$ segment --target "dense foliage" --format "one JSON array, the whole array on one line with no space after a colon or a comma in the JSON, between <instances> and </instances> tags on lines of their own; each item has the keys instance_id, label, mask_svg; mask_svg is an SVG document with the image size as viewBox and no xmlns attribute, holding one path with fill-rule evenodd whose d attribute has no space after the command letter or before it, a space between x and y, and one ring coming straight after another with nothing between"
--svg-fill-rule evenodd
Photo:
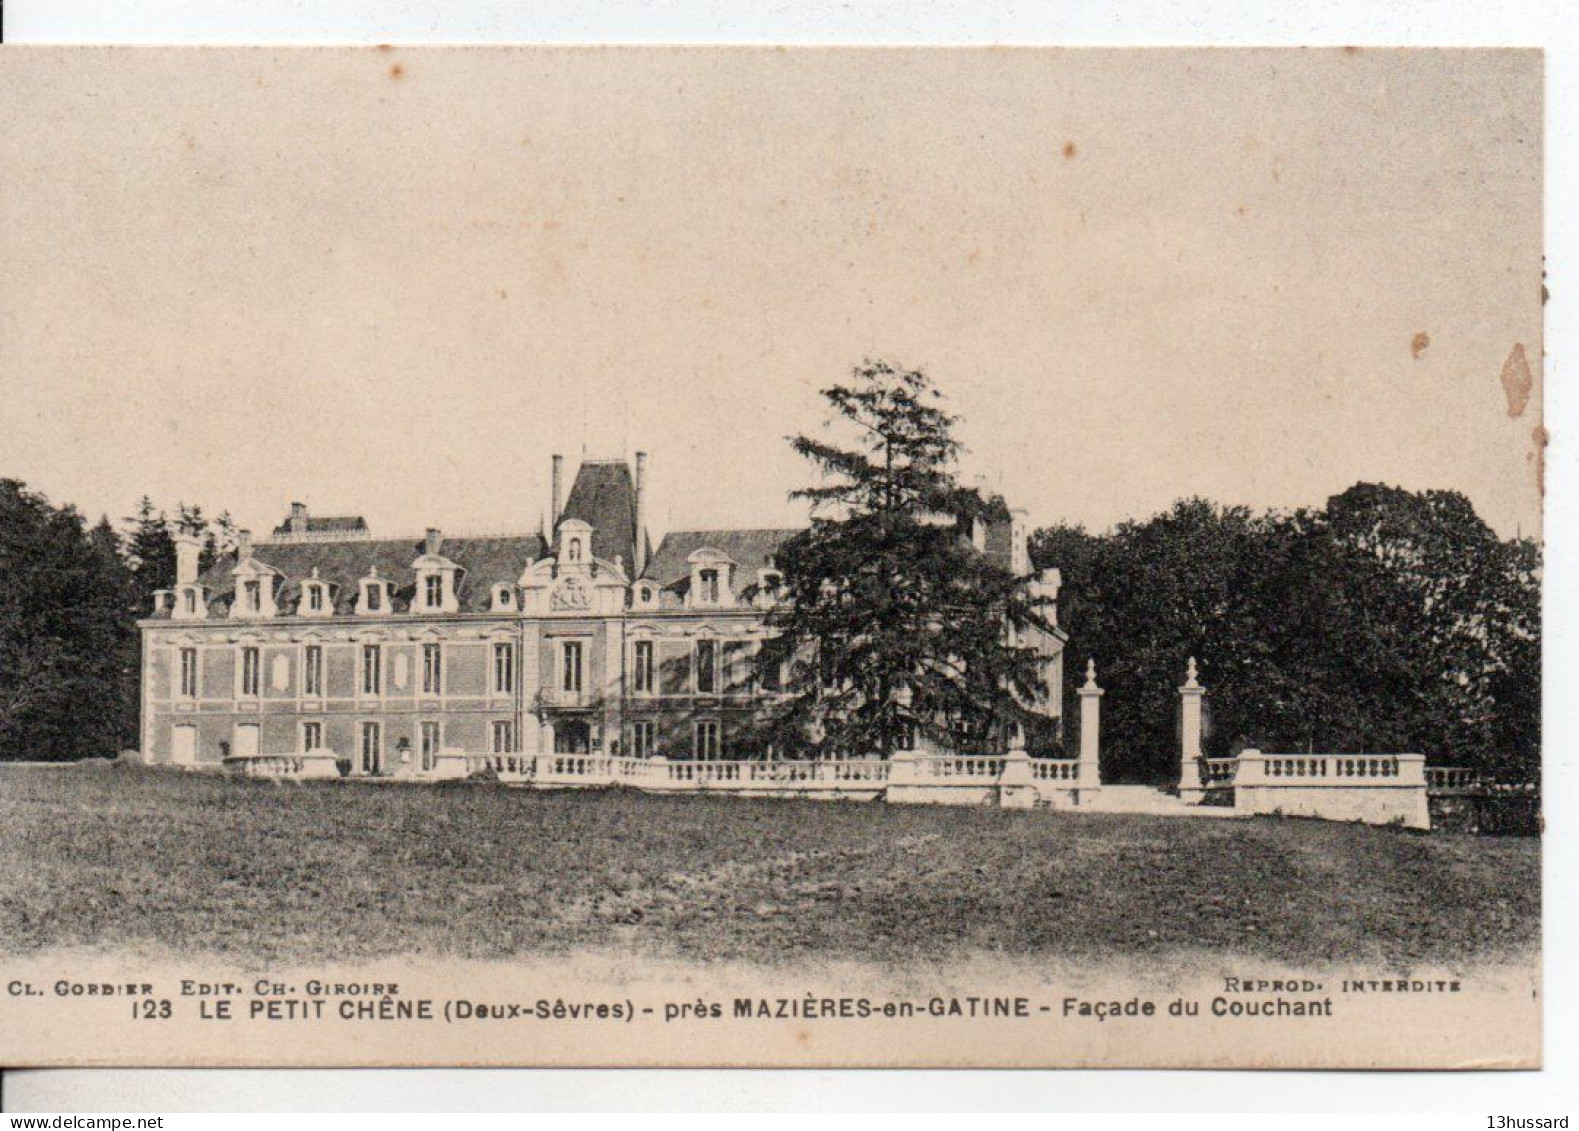
<instances>
[{"instance_id":1,"label":"dense foliage","mask_svg":"<svg viewBox=\"0 0 1579 1131\"><path fill-rule=\"evenodd\" d=\"M187 529L205 539L205 562L228 549L229 519L208 522L197 508L181 506L172 520L146 500L124 536L104 518L90 528L73 506L57 507L16 480L0 480L0 641L0 760L62 760L113 755L137 742L139 646L136 618L150 611L152 591L174 584L174 531Z\"/></svg>"},{"instance_id":2,"label":"dense foliage","mask_svg":"<svg viewBox=\"0 0 1579 1131\"><path fill-rule=\"evenodd\" d=\"M832 410L826 439L797 435L790 443L820 471L818 484L793 493L812 504L812 525L788 541L774 556L782 577L781 604L767 619L777 638L761 654L759 675L774 679L789 665L791 697L768 725L776 749L887 755L909 734L949 734L956 742L979 743L1021 721L1021 704L1045 692L1035 651L1006 636L1006 623L1020 632L1048 626L1021 581L976 550L969 536L972 524L1007 521L1003 504L957 482L958 444L950 434L955 419L941 408L941 396L922 372L899 370L879 360L854 369L851 380L822 391Z\"/></svg>"},{"instance_id":3,"label":"dense foliage","mask_svg":"<svg viewBox=\"0 0 1579 1131\"><path fill-rule=\"evenodd\" d=\"M1267 514L1190 499L1147 521L1124 523L1102 536L1064 525L1037 532L1032 559L1064 573L1060 623L1070 634L1069 654L1082 669L1087 656L1095 658L1103 687L1103 771L1113 779L1164 779L1177 757L1177 692L1189 655L1198 657L1209 710L1208 754L1222 754L1242 743L1280 751L1409 751L1425 753L1431 763L1465 765L1526 781L1538 774L1540 731L1540 565L1538 547L1529 539L1499 540L1460 493L1359 484L1314 510Z\"/></svg>"}]
</instances>

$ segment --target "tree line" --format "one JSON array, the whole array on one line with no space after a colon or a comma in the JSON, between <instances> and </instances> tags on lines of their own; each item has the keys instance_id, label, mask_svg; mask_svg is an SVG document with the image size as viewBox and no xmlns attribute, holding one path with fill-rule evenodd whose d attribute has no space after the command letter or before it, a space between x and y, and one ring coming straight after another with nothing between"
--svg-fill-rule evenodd
<instances>
[{"instance_id":1,"label":"tree line","mask_svg":"<svg viewBox=\"0 0 1579 1131\"><path fill-rule=\"evenodd\" d=\"M1102 535L1064 524L1037 531L1032 560L1063 571L1059 624L1068 632L1072 669L1094 659L1102 687L1103 772L1116 780L1162 780L1177 759L1178 694L1189 656L1198 658L1208 709L1207 754L1222 757L1248 745L1277 752L1421 752L1434 764L1462 765L1520 781L1538 780L1541 688L1540 553L1534 539L1497 537L1462 494L1361 483L1315 508L1265 514L1191 498L1148 520L1123 523ZM1073 678L1065 690L1071 737L1078 727Z\"/></svg>"},{"instance_id":2,"label":"tree line","mask_svg":"<svg viewBox=\"0 0 1579 1131\"><path fill-rule=\"evenodd\" d=\"M204 540L200 561L204 568L234 547L234 530L227 514L209 520L199 507L182 504L167 514L145 497L134 514L115 527L106 515L91 525L73 505L57 506L18 480L0 479L0 660L0 760L63 760L111 756L137 744L140 652L136 619L150 612L153 591L174 586L176 533L192 533Z\"/></svg>"}]
</instances>

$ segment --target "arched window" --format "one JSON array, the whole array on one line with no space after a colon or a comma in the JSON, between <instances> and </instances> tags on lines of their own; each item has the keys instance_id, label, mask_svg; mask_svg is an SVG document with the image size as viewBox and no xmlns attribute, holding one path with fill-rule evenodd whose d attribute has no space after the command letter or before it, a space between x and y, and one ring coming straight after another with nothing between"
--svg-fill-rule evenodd
<instances>
[{"instance_id":1,"label":"arched window","mask_svg":"<svg viewBox=\"0 0 1579 1131\"><path fill-rule=\"evenodd\" d=\"M567 557L569 561L576 562L581 561L582 555L581 542L579 538L571 538L568 545Z\"/></svg>"}]
</instances>

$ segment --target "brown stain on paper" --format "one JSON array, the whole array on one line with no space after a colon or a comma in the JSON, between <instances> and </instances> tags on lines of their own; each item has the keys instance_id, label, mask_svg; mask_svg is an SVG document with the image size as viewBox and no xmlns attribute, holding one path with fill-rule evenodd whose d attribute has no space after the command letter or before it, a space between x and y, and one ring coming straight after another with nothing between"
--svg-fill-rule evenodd
<instances>
[{"instance_id":1,"label":"brown stain on paper","mask_svg":"<svg viewBox=\"0 0 1579 1131\"><path fill-rule=\"evenodd\" d=\"M1545 468L1545 450L1549 443L1549 432L1542 426L1538 425L1531 430L1532 451L1525 457L1533 463L1537 489L1540 496L1544 500L1545 490L1544 472Z\"/></svg>"},{"instance_id":2,"label":"brown stain on paper","mask_svg":"<svg viewBox=\"0 0 1579 1131\"><path fill-rule=\"evenodd\" d=\"M1422 330L1414 334L1410 344L1411 357L1418 360L1424 354L1431 344L1430 334Z\"/></svg>"},{"instance_id":3,"label":"brown stain on paper","mask_svg":"<svg viewBox=\"0 0 1579 1131\"><path fill-rule=\"evenodd\" d=\"M1513 419L1521 416L1527 407L1533 388L1533 378L1523 343L1515 343L1501 370L1500 379L1507 398L1508 416Z\"/></svg>"},{"instance_id":4,"label":"brown stain on paper","mask_svg":"<svg viewBox=\"0 0 1579 1131\"><path fill-rule=\"evenodd\" d=\"M392 80L399 81L404 77L405 72L402 64L396 63L389 68L389 76Z\"/></svg>"}]
</instances>

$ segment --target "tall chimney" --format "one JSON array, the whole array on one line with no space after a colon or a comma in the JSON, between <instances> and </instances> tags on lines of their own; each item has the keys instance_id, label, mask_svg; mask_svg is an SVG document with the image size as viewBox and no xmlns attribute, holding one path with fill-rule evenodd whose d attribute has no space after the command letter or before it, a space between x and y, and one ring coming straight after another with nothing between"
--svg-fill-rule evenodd
<instances>
[{"instance_id":1,"label":"tall chimney","mask_svg":"<svg viewBox=\"0 0 1579 1131\"><path fill-rule=\"evenodd\" d=\"M289 529L292 534L306 533L308 514L306 504L301 502L292 502L289 523Z\"/></svg>"},{"instance_id":2,"label":"tall chimney","mask_svg":"<svg viewBox=\"0 0 1579 1131\"><path fill-rule=\"evenodd\" d=\"M1010 570L1017 576L1023 576L1031 572L1031 565L1028 541L1028 512L1023 508L1012 508L1011 513L1011 555Z\"/></svg>"},{"instance_id":3,"label":"tall chimney","mask_svg":"<svg viewBox=\"0 0 1579 1131\"><path fill-rule=\"evenodd\" d=\"M197 580L201 541L197 536L185 532L175 535L174 540L176 552L176 579L178 584L183 585L194 584Z\"/></svg>"},{"instance_id":4,"label":"tall chimney","mask_svg":"<svg viewBox=\"0 0 1579 1131\"><path fill-rule=\"evenodd\" d=\"M633 562L634 566L634 576L639 577L646 568L646 521L647 453L639 450L635 455L635 541Z\"/></svg>"},{"instance_id":5,"label":"tall chimney","mask_svg":"<svg viewBox=\"0 0 1579 1131\"><path fill-rule=\"evenodd\" d=\"M425 553L430 556L438 554L442 540L440 529L431 527L426 529L425 542Z\"/></svg>"},{"instance_id":6,"label":"tall chimney","mask_svg":"<svg viewBox=\"0 0 1579 1131\"><path fill-rule=\"evenodd\" d=\"M246 561L251 555L252 545L252 535L250 530L243 529L237 531L237 545L236 550L238 562Z\"/></svg>"},{"instance_id":7,"label":"tall chimney","mask_svg":"<svg viewBox=\"0 0 1579 1131\"><path fill-rule=\"evenodd\" d=\"M553 454L552 459L550 524L549 536L552 537L559 520L562 502L563 456L559 454Z\"/></svg>"}]
</instances>

